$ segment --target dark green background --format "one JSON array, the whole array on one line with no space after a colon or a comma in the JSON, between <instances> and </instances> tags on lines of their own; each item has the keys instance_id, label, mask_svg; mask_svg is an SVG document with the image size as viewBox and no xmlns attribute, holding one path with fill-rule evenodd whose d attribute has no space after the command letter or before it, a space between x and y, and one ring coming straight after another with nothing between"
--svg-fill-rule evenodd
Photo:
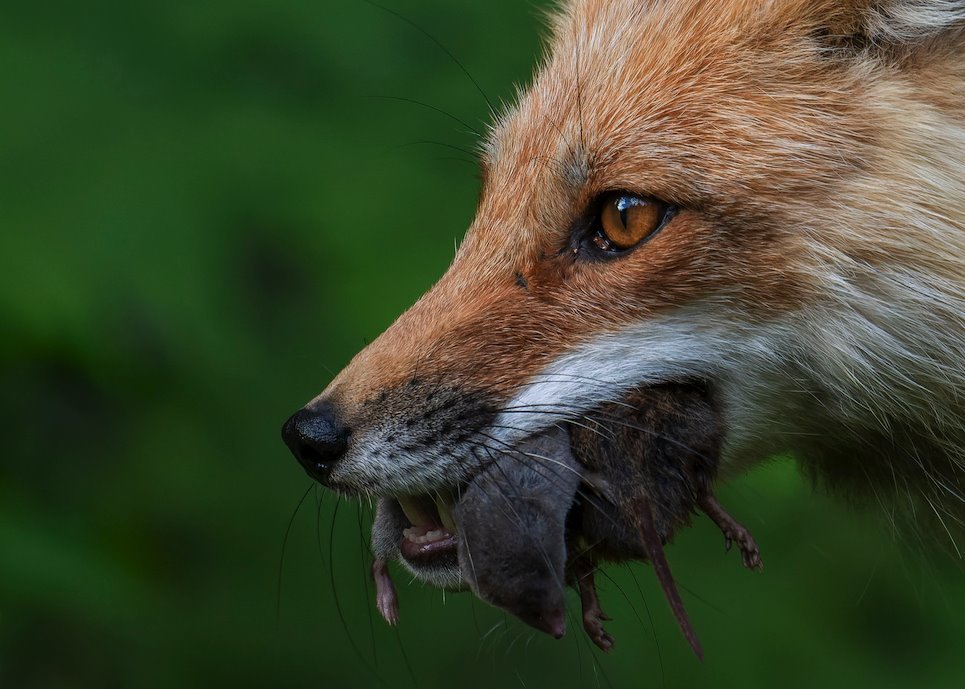
<instances>
[{"instance_id":1,"label":"dark green background","mask_svg":"<svg viewBox=\"0 0 965 689\"><path fill-rule=\"evenodd\" d=\"M446 596L399 578L403 622L395 634L373 613L365 547L369 509L311 491L293 522L276 606L281 547L289 517L310 484L277 437L280 424L442 273L471 216L479 183L468 153L476 139L465 127L425 107L376 97L412 98L448 110L479 129L489 118L484 100L457 66L425 35L389 13L352 1L90 2L3 3L0 7L0 414L4 447L0 469L0 688L405 686L409 687L953 687L965 676L965 591L961 566L947 557L923 563L915 547L896 547L883 513L857 514L809 490L789 463L775 463L725 488L723 498L758 536L768 568L761 576L743 571L704 518L668 551L708 657L702 665L689 654L647 567L613 568L600 582L618 647L608 658L591 649L574 618L564 641L551 641L463 594ZM536 60L541 29L536 7L512 0L462 5L441 0L386 0L457 53L494 102L509 100Z\"/></svg>"}]
</instances>

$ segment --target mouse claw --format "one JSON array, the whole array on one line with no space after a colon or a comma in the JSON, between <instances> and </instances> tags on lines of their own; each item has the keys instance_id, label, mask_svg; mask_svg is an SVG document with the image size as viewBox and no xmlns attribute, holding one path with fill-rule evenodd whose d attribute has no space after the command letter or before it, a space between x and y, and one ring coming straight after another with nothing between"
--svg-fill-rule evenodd
<instances>
[{"instance_id":1,"label":"mouse claw","mask_svg":"<svg viewBox=\"0 0 965 689\"><path fill-rule=\"evenodd\" d=\"M390 626L397 626L399 619L399 611L397 594L389 572L387 562L377 559L372 562L372 574L376 590L376 606L381 615Z\"/></svg>"},{"instance_id":2,"label":"mouse claw","mask_svg":"<svg viewBox=\"0 0 965 689\"><path fill-rule=\"evenodd\" d=\"M699 498L698 503L701 508L714 522L725 536L725 550L729 552L735 541L741 552L743 566L749 569L760 571L763 569L763 563L758 545L747 529L733 518L722 506L710 492L706 492Z\"/></svg>"},{"instance_id":3,"label":"mouse claw","mask_svg":"<svg viewBox=\"0 0 965 689\"><path fill-rule=\"evenodd\" d=\"M746 568L762 572L764 567L759 548L753 538L747 533L747 542L741 544L741 548L743 563Z\"/></svg>"}]
</instances>

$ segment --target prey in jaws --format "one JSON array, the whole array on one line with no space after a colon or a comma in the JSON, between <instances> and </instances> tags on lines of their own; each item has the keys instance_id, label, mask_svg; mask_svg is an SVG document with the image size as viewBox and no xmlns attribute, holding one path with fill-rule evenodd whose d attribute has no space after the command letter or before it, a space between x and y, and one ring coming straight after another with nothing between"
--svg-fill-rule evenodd
<instances>
[{"instance_id":1,"label":"prey in jaws","mask_svg":"<svg viewBox=\"0 0 965 689\"><path fill-rule=\"evenodd\" d=\"M605 619L593 582L598 563L641 559L650 562L686 639L699 657L703 653L675 585L663 548L680 529L687 527L697 509L708 515L723 532L727 549L737 542L746 567L761 569L760 551L750 534L724 510L713 494L712 483L717 473L722 432L719 417L704 386L673 384L640 390L620 403L607 405L584 422L560 424L507 452L494 453L490 462L465 486L451 508L434 512L424 504L381 499L373 529L374 574L379 611L391 625L398 621L398 602L387 568L389 559L434 556L456 563L464 584L482 599L558 639L565 633L565 586L569 584L579 588L584 629L595 644L608 652L614 641L602 626Z\"/></svg>"}]
</instances>

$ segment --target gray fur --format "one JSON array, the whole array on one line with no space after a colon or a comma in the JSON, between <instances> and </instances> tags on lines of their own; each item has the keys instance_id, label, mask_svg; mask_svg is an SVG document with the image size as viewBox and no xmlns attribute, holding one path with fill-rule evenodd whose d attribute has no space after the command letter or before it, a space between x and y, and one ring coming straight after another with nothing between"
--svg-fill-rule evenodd
<instances>
[{"instance_id":1,"label":"gray fur","mask_svg":"<svg viewBox=\"0 0 965 689\"><path fill-rule=\"evenodd\" d=\"M453 511L459 534L459 562L463 578L480 598L511 613L523 621L556 637L562 636L565 629L565 568L566 562L565 523L581 480L580 467L573 458L566 429L554 428L548 432L524 442L513 453L500 453L468 486Z\"/></svg>"}]
</instances>

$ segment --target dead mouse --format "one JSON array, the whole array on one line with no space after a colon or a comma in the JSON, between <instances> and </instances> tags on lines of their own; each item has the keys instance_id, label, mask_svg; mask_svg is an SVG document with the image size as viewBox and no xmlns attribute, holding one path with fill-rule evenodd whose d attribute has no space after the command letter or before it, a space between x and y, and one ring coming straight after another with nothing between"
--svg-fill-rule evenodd
<instances>
[{"instance_id":1,"label":"dead mouse","mask_svg":"<svg viewBox=\"0 0 965 689\"><path fill-rule=\"evenodd\" d=\"M643 559L651 563L684 634L698 656L703 654L671 575L663 547L679 529L686 527L699 507L722 529L728 549L734 540L739 544L746 567L761 567L759 551L749 533L723 510L710 489L718 469L722 423L708 391L701 385L669 384L645 388L582 419L532 437L512 451L494 453L478 475L465 487L452 512L457 532L459 570L464 581L479 597L558 639L565 632L565 583L575 584L580 591L585 631L601 649L608 651L614 643L603 627L604 616L594 586L594 572L600 562ZM391 624L398 618L396 595L385 563L399 555L398 539L373 536L374 569L379 610ZM407 520L396 500L380 500L373 534L399 534Z\"/></svg>"}]
</instances>

